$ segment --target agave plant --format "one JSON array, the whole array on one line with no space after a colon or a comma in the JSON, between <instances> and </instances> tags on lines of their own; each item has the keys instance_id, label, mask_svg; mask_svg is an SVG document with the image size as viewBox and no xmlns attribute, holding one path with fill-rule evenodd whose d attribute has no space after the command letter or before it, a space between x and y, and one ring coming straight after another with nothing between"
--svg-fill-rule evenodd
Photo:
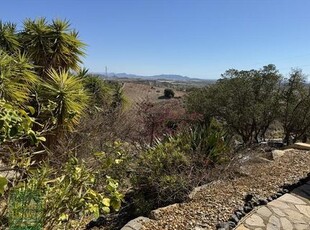
<instances>
[{"instance_id":1,"label":"agave plant","mask_svg":"<svg viewBox=\"0 0 310 230\"><path fill-rule=\"evenodd\" d=\"M61 69L57 72L54 68L47 71L47 78L45 83L43 83L43 96L45 99L45 103L51 102L55 104L54 109L51 111L53 116L56 120L56 129L57 135L67 130L72 131L74 127L78 122L84 111L87 105L88 99L89 98L84 88L83 83L81 79L71 74L69 71Z\"/></svg>"}]
</instances>

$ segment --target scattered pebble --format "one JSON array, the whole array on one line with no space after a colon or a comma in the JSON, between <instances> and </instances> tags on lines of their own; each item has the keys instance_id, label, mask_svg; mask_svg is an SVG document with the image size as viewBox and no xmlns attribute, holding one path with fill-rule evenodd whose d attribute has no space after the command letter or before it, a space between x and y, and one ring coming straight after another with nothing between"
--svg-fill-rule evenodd
<instances>
[{"instance_id":1,"label":"scattered pebble","mask_svg":"<svg viewBox=\"0 0 310 230\"><path fill-rule=\"evenodd\" d=\"M216 229L217 223L228 221L236 210L244 206L244 199L246 194L250 194L254 197L259 197L259 201L263 203L267 202L269 196L277 194L281 186L285 184L291 184L295 183L300 179L307 176L310 171L310 152L303 150L291 150L285 152L285 155L275 161L254 161L248 162L242 165L242 170L247 172L246 176L242 176L230 179L226 178L215 183L210 183L210 186L205 186L195 194L189 202L181 205L175 206L165 209L157 214L157 220L152 220L144 224L142 230L164 230L162 229L173 230ZM252 207L247 206L249 210Z\"/></svg>"}]
</instances>

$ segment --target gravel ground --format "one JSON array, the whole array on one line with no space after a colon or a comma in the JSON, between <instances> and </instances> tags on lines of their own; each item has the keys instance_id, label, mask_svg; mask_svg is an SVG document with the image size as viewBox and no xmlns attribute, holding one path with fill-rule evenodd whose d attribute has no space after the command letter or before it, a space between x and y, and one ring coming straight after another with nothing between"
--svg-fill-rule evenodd
<instances>
[{"instance_id":1,"label":"gravel ground","mask_svg":"<svg viewBox=\"0 0 310 230\"><path fill-rule=\"evenodd\" d=\"M219 180L206 186L195 194L191 201L166 208L156 213L156 220L152 220L144 224L143 230L163 230L167 229L172 230L191 229L195 230L212 229L216 229L216 223L223 221L227 221L233 213L233 211L243 206L244 202L243 199L247 194L251 194L259 198L266 198L278 191L280 186L284 184L291 184L296 182L301 178L306 177L310 170L310 152L302 150L291 150L286 152L284 156L274 161L270 161L259 158L253 158L243 162L239 160L239 164L230 166L235 168L233 171L233 176L229 176L223 180Z\"/></svg>"}]
</instances>

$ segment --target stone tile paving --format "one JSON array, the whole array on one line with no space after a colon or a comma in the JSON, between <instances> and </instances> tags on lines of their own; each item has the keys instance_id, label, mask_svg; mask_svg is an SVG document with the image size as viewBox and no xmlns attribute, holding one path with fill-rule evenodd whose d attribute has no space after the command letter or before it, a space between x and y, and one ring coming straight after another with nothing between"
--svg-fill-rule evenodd
<instances>
[{"instance_id":1,"label":"stone tile paving","mask_svg":"<svg viewBox=\"0 0 310 230\"><path fill-rule=\"evenodd\" d=\"M290 194L286 194L271 202L264 206L261 206L255 209L241 220L235 230L310 230L310 180L307 183L293 190Z\"/></svg>"}]
</instances>

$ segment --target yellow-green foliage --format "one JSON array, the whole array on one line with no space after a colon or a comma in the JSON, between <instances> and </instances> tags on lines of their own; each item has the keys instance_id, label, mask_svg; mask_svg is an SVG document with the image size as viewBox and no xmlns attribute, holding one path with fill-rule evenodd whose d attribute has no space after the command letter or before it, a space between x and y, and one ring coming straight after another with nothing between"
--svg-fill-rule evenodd
<instances>
[{"instance_id":1,"label":"yellow-green foliage","mask_svg":"<svg viewBox=\"0 0 310 230\"><path fill-rule=\"evenodd\" d=\"M118 182L110 177L108 175L103 183L102 181L101 187L104 187L103 191L95 190L99 171L86 167L85 163L72 156L62 169L57 171L47 165L44 165L38 169L31 173L29 182L26 187L41 191L42 191L44 204L44 220L45 226L53 227L69 220L78 219L86 215L92 214L94 217L98 217L102 213L108 213L111 211L118 211L120 207L123 196L122 194L118 192Z\"/></svg>"},{"instance_id":2,"label":"yellow-green foliage","mask_svg":"<svg viewBox=\"0 0 310 230\"><path fill-rule=\"evenodd\" d=\"M56 123L57 127L66 130L72 130L79 120L85 110L89 98L83 86L82 79L78 78L70 73L69 71L61 70L50 69L47 73L47 79L43 86L42 92L44 100L45 98L50 103L54 103L55 105L54 109L51 111L54 118L56 118Z\"/></svg>"},{"instance_id":3,"label":"yellow-green foliage","mask_svg":"<svg viewBox=\"0 0 310 230\"><path fill-rule=\"evenodd\" d=\"M201 156L202 159L206 159L214 163L219 163L226 159L225 158L230 150L230 141L231 137L225 128L215 119L211 119L209 125L202 125L200 124L194 125L187 131L186 131L179 136L184 141L182 142L189 145L192 152Z\"/></svg>"},{"instance_id":4,"label":"yellow-green foliage","mask_svg":"<svg viewBox=\"0 0 310 230\"><path fill-rule=\"evenodd\" d=\"M38 83L38 78L33 69L34 69L33 65L29 61L29 60L25 55L17 54L14 56L8 54L0 50L0 99L4 99L11 102L16 103L23 103L30 99L29 98L31 91L36 83Z\"/></svg>"},{"instance_id":5,"label":"yellow-green foliage","mask_svg":"<svg viewBox=\"0 0 310 230\"><path fill-rule=\"evenodd\" d=\"M190 169L190 160L189 155L186 154L186 151L177 139L171 139L166 142L159 142L155 147L151 148L141 155L137 163L138 165L135 171L135 175L132 179L133 185L137 192L135 198L137 213L140 214L146 214L152 208L168 204L172 202L176 202L184 200L191 186L186 174L183 173ZM148 205L144 205L147 201Z\"/></svg>"},{"instance_id":6,"label":"yellow-green foliage","mask_svg":"<svg viewBox=\"0 0 310 230\"><path fill-rule=\"evenodd\" d=\"M65 20L56 19L49 22L44 18L39 18L34 20L30 19L26 19L24 22L23 28L19 36L21 45L31 57L34 64L38 67L39 71L44 74L44 71L53 68L60 68L66 70L70 69L77 70L79 69L79 63L81 63L81 56L84 56L83 48L86 46L78 37L78 33L74 30L70 28L70 23Z\"/></svg>"},{"instance_id":7,"label":"yellow-green foliage","mask_svg":"<svg viewBox=\"0 0 310 230\"><path fill-rule=\"evenodd\" d=\"M29 115L25 110L11 104L3 100L0 100L0 144L7 142L16 140L29 139L32 144L36 144L40 141L45 141L44 137L40 136L40 133L32 130L33 123L36 122L34 118L29 116ZM34 108L27 106L28 110L34 113Z\"/></svg>"}]
</instances>

